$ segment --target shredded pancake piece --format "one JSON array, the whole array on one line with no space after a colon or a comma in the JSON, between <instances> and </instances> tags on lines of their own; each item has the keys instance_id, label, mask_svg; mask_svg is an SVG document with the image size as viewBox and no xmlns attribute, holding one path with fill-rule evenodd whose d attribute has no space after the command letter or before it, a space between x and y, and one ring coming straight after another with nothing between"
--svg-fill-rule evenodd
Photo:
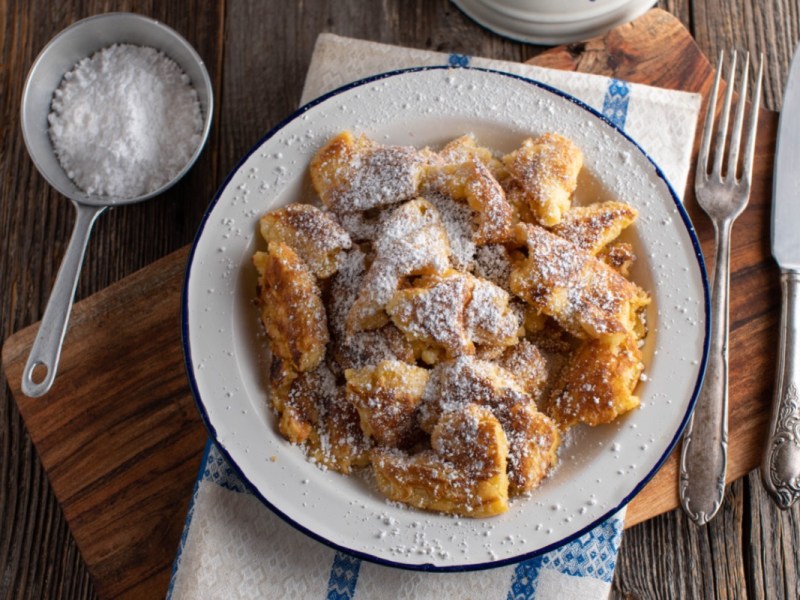
<instances>
[{"instance_id":1,"label":"shredded pancake piece","mask_svg":"<svg viewBox=\"0 0 800 600\"><path fill-rule=\"evenodd\" d=\"M472 284L471 296L466 308L465 323L472 341L477 344L494 347L504 347L512 346L517 343L520 324L519 314L510 305L511 297L504 289L487 280L470 276Z\"/></svg>"},{"instance_id":2,"label":"shredded pancake piece","mask_svg":"<svg viewBox=\"0 0 800 600\"><path fill-rule=\"evenodd\" d=\"M519 224L517 228L518 239L527 244L528 258L513 270L510 279L510 289L541 312L552 317L569 332L579 338L619 339L634 328L638 311L649 303L649 297L644 291L599 260L570 242L538 226Z\"/></svg>"},{"instance_id":3,"label":"shredded pancake piece","mask_svg":"<svg viewBox=\"0 0 800 600\"><path fill-rule=\"evenodd\" d=\"M554 233L568 240L581 249L595 256L620 235L621 231L633 223L637 216L637 211L632 207L620 201L599 202L586 206L575 206L564 214L562 220L550 230Z\"/></svg>"},{"instance_id":4,"label":"shredded pancake piece","mask_svg":"<svg viewBox=\"0 0 800 600\"><path fill-rule=\"evenodd\" d=\"M526 339L521 339L519 343L506 349L497 363L512 374L525 391L533 398L538 400L550 374L547 358L537 346Z\"/></svg>"},{"instance_id":5,"label":"shredded pancake piece","mask_svg":"<svg viewBox=\"0 0 800 600\"><path fill-rule=\"evenodd\" d=\"M313 370L323 360L329 338L326 322L326 314L319 287L308 266L288 245L280 242L270 242L267 252L257 252L252 258L259 275L257 293L261 311L261 320L271 341L273 354L289 362L292 368L299 372Z\"/></svg>"},{"instance_id":6,"label":"shredded pancake piece","mask_svg":"<svg viewBox=\"0 0 800 600\"><path fill-rule=\"evenodd\" d=\"M437 362L437 350L441 349L447 358L474 353L474 346L470 337L465 317L466 306L470 300L473 287L471 278L453 270L440 276L435 275L420 279L416 286L397 291L387 305L386 309L393 322L406 336L412 344L416 344L424 361L428 351L427 362Z\"/></svg>"},{"instance_id":7,"label":"shredded pancake piece","mask_svg":"<svg viewBox=\"0 0 800 600\"><path fill-rule=\"evenodd\" d=\"M399 447L407 445L415 439L416 428L415 411L421 400L428 378L428 370L399 361L384 360L373 367L367 367L360 369L349 369L345 371L347 400L358 410L362 432L382 446Z\"/></svg>"},{"instance_id":8,"label":"shredded pancake piece","mask_svg":"<svg viewBox=\"0 0 800 600\"><path fill-rule=\"evenodd\" d=\"M338 388L335 395L327 396L317 425L310 433L306 443L308 456L318 464L344 474L350 474L354 468L369 466L370 462L369 452L372 447L371 441L364 434L360 426L359 414L353 405L346 401L344 389Z\"/></svg>"},{"instance_id":9,"label":"shredded pancake piece","mask_svg":"<svg viewBox=\"0 0 800 600\"><path fill-rule=\"evenodd\" d=\"M643 369L642 355L634 336L628 335L619 343L608 343L601 340L587 340L582 343L560 375L561 385L557 386L546 411L564 430L580 422L593 426L611 422L619 416L639 406L639 398L633 394Z\"/></svg>"},{"instance_id":10,"label":"shredded pancake piece","mask_svg":"<svg viewBox=\"0 0 800 600\"><path fill-rule=\"evenodd\" d=\"M514 404L528 404L532 400L512 374L493 362L476 359L470 356L461 356L454 360L440 363L430 373L430 378L420 405L418 415L420 426L427 432L431 432L443 413L463 410L465 406L474 403L494 410L505 411Z\"/></svg>"},{"instance_id":11,"label":"shredded pancake piece","mask_svg":"<svg viewBox=\"0 0 800 600\"><path fill-rule=\"evenodd\" d=\"M500 420L509 442L508 470L509 482L509 495L515 496L527 493L536 488L556 465L558 460L557 452L561 442L561 435L557 424L550 418L536 409L532 402L525 404L517 404L510 407Z\"/></svg>"},{"instance_id":12,"label":"shredded pancake piece","mask_svg":"<svg viewBox=\"0 0 800 600\"><path fill-rule=\"evenodd\" d=\"M310 164L310 172L313 185L322 202L331 210L338 213L361 211L398 203L410 199L416 194L424 162L418 151L414 147L398 146L381 146L363 135L355 139L349 132L343 132L334 138L315 155Z\"/></svg>"},{"instance_id":13,"label":"shredded pancake piece","mask_svg":"<svg viewBox=\"0 0 800 600\"><path fill-rule=\"evenodd\" d=\"M376 364L383 360L400 360L410 363L415 363L414 349L403 334L391 322L375 330L348 332L346 325L347 317L360 291L366 270L365 263L366 255L357 247L346 254L336 274L332 277L327 300L330 337L330 347L334 372L341 375L344 369L358 369Z\"/></svg>"},{"instance_id":14,"label":"shredded pancake piece","mask_svg":"<svg viewBox=\"0 0 800 600\"><path fill-rule=\"evenodd\" d=\"M398 451L378 449L372 452L372 464L379 489L390 499L424 509L471 517L486 517L504 513L508 507L508 477L507 473L508 445L505 434L498 421L488 409L472 404L460 412L446 414L431 434L431 449L412 456Z\"/></svg>"},{"instance_id":15,"label":"shredded pancake piece","mask_svg":"<svg viewBox=\"0 0 800 600\"><path fill-rule=\"evenodd\" d=\"M429 202L419 198L408 202L395 209L385 222L380 238L375 242L375 257L363 280L362 287L347 317L347 327L350 332L381 327L389 321L384 309L405 277L443 272L449 267L449 243L437 211Z\"/></svg>"},{"instance_id":16,"label":"shredded pancake piece","mask_svg":"<svg viewBox=\"0 0 800 600\"><path fill-rule=\"evenodd\" d=\"M350 248L352 244L348 234L329 213L310 205L300 204L292 204L266 213L260 220L260 232L266 242L283 242L293 249L305 262L316 277L326 278L332 275L338 267L338 263L344 251Z\"/></svg>"},{"instance_id":17,"label":"shredded pancake piece","mask_svg":"<svg viewBox=\"0 0 800 600\"><path fill-rule=\"evenodd\" d=\"M531 210L541 224L545 226L551 226L560 222L563 214L570 208L571 197L577 186L577 178L583 164L583 153L570 139L555 133L547 133L535 139L526 139L519 149L504 157L503 161L511 176L520 184Z\"/></svg>"}]
</instances>

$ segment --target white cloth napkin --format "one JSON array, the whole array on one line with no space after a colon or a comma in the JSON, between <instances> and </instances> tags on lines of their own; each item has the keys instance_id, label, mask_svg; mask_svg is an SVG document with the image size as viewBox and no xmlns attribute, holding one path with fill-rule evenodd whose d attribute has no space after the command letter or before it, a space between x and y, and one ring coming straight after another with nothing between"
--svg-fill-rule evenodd
<instances>
[{"instance_id":1,"label":"white cloth napkin","mask_svg":"<svg viewBox=\"0 0 800 600\"><path fill-rule=\"evenodd\" d=\"M213 443L209 440L191 502L167 597L173 599L282 599L379 600L463 598L520 600L525 599L602 599L608 596L622 533L624 510L583 536L551 552L511 566L470 573L424 573L390 568L362 561L324 546L291 527L269 510L244 485ZM378 73L410 67L432 65L475 66L508 72L535 79L572 94L600 112L635 139L658 164L679 194L685 189L700 102L699 95L650 87L593 75L558 71L522 64L466 56L409 49L324 34L319 37L311 61L301 102L305 103L344 84Z\"/></svg>"}]
</instances>

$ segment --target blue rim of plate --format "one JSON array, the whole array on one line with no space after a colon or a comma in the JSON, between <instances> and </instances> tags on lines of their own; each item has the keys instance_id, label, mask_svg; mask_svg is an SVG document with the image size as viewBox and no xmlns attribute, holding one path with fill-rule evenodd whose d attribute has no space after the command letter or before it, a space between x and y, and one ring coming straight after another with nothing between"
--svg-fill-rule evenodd
<instances>
[{"instance_id":1,"label":"blue rim of plate","mask_svg":"<svg viewBox=\"0 0 800 600\"><path fill-rule=\"evenodd\" d=\"M230 172L215 194L202 219L188 257L181 302L181 327L184 364L194 399L204 424L215 444L230 465L252 493L273 512L294 528L331 548L376 564L408 570L428 572L460 572L484 570L518 563L549 552L586 534L628 504L656 474L673 450L685 428L692 413L705 375L710 343L710 297L708 277L700 244L687 212L661 169L645 151L626 133L602 114L578 99L558 89L535 80L514 74L479 67L425 66L391 71L365 78L345 85L325 94L301 107L280 122L266 134L244 155ZM388 78L416 72L453 69L485 72L518 80L548 91L582 108L611 127L635 146L650 163L667 188L691 240L703 284L704 300L705 331L702 357L696 383L688 407L679 427L662 455L651 470L622 501L586 526L554 543L524 554L496 561L447 566L429 564L408 564L389 560L340 545L307 528L284 513L269 501L250 481L221 442L203 404L193 370L188 327L188 298L189 282L196 251L209 217L230 181L252 154L287 125L317 105L348 90Z\"/></svg>"}]
</instances>

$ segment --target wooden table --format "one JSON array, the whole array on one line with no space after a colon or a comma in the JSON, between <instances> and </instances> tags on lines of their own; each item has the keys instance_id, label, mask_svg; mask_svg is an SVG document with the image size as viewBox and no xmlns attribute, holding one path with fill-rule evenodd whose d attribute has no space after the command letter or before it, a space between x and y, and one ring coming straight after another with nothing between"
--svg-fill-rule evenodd
<instances>
[{"instance_id":1,"label":"wooden table","mask_svg":"<svg viewBox=\"0 0 800 600\"><path fill-rule=\"evenodd\" d=\"M71 205L48 187L27 157L18 124L19 99L26 72L37 53L56 32L81 17L110 10L127 10L151 15L176 29L194 44L208 65L217 92L218 110L213 136L201 162L179 186L157 201L107 212L96 226L78 288L78 298L86 297L190 242L211 194L242 154L265 132L296 106L315 37L324 31L402 45L520 61L536 55L542 49L500 38L475 25L446 0L421 0L274 2L235 0L215 6L200 2L62 2L57 9L44 2L3 2L0 11L2 58L0 73L0 233L6 247L0 258L2 339L40 318L74 220ZM626 531L611 596L641 598L795 598L800 596L800 508L781 514L765 496L757 471L731 485L719 516L706 528L696 528L677 510ZM95 598L91 582L3 378L0 407L0 598ZM679 17L709 57L733 46L767 54L764 106L778 111L792 51L799 36L800 0L729 0L662 0L659 5Z\"/></svg>"}]
</instances>

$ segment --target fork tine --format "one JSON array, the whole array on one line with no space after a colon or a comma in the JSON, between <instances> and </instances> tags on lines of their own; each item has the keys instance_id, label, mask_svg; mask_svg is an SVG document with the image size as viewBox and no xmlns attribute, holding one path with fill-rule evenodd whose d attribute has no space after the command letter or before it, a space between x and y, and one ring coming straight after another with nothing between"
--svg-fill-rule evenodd
<instances>
[{"instance_id":1,"label":"fork tine","mask_svg":"<svg viewBox=\"0 0 800 600\"><path fill-rule=\"evenodd\" d=\"M724 51L721 51L719 56L717 69L713 88L709 97L700 151L698 158L696 170L696 181L706 180L708 176L708 161L711 141L713 130L717 99L721 78L721 74L724 58Z\"/></svg>"},{"instance_id":2,"label":"fork tine","mask_svg":"<svg viewBox=\"0 0 800 600\"><path fill-rule=\"evenodd\" d=\"M742 179L749 183L751 178L753 165L755 142L759 112L764 58L762 53L759 59L759 66L748 123L748 131L745 146L745 151L742 166Z\"/></svg>"},{"instance_id":3,"label":"fork tine","mask_svg":"<svg viewBox=\"0 0 800 600\"><path fill-rule=\"evenodd\" d=\"M737 52L733 51L731 59L731 64L729 70L728 83L722 110L719 118L717 136L715 144L715 153L712 174L721 179L723 156L724 158L724 149L727 136L728 124L736 71L737 56Z\"/></svg>"},{"instance_id":4,"label":"fork tine","mask_svg":"<svg viewBox=\"0 0 800 600\"><path fill-rule=\"evenodd\" d=\"M745 105L747 101L747 95L749 79L749 52L745 54L745 58L741 76L741 83L737 105L735 119L731 135L728 153L726 179L735 181L737 177L737 171L739 152L744 115ZM734 80L729 80L729 87L734 88Z\"/></svg>"}]
</instances>

